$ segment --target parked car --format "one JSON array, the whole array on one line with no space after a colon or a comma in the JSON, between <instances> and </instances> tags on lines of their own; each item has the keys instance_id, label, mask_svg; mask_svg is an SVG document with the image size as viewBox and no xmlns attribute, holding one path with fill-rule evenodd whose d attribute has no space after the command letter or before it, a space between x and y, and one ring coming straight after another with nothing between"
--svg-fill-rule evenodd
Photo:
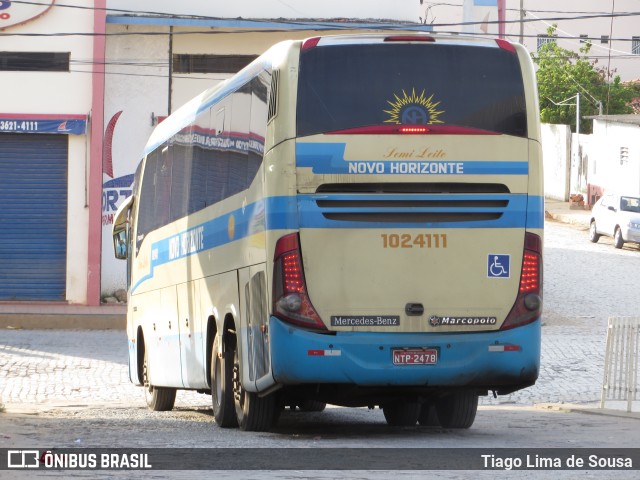
<instances>
[{"instance_id":1,"label":"parked car","mask_svg":"<svg viewBox=\"0 0 640 480\"><path fill-rule=\"evenodd\" d=\"M614 246L618 249L622 247L625 242L632 242L640 244L640 198L633 196L629 196L613 194L606 194L596 202L593 208L590 223L589 238L591 242L597 242L602 234L614 238Z\"/></svg>"}]
</instances>

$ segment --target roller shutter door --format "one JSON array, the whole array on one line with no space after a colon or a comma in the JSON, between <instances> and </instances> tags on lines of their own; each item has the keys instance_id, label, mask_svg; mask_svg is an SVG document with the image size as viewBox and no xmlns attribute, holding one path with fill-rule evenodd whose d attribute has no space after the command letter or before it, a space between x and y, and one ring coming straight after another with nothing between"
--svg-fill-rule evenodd
<instances>
[{"instance_id":1,"label":"roller shutter door","mask_svg":"<svg viewBox=\"0 0 640 480\"><path fill-rule=\"evenodd\" d=\"M66 299L66 268L68 136L45 134L0 134L0 301L61 301Z\"/></svg>"}]
</instances>

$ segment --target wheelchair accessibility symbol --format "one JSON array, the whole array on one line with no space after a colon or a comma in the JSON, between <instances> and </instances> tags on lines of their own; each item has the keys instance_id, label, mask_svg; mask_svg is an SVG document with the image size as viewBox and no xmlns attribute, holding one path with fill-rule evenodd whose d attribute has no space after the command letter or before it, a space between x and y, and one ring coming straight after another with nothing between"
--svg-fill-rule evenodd
<instances>
[{"instance_id":1,"label":"wheelchair accessibility symbol","mask_svg":"<svg viewBox=\"0 0 640 480\"><path fill-rule=\"evenodd\" d=\"M510 255L498 254L488 254L488 268L487 273L488 277L493 278L510 278Z\"/></svg>"}]
</instances>

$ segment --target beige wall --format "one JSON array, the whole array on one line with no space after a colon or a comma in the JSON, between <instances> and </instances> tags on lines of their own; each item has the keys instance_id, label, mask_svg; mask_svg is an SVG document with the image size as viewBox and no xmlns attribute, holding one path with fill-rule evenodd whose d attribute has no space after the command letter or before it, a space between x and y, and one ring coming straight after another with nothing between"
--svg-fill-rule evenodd
<instances>
[{"instance_id":1,"label":"beige wall","mask_svg":"<svg viewBox=\"0 0 640 480\"><path fill-rule=\"evenodd\" d=\"M71 8L52 8L47 13L25 24L12 27L2 32L1 49L5 51L34 51L71 52L71 61L70 72L2 72L1 77L3 87L0 91L0 111L8 113L48 113L87 114L91 105L91 74L92 45L91 36L74 35L41 37L35 36L15 36L16 34L65 32L88 33L93 32L93 11ZM80 0L69 0L66 4L83 6L87 3Z\"/></svg>"}]
</instances>

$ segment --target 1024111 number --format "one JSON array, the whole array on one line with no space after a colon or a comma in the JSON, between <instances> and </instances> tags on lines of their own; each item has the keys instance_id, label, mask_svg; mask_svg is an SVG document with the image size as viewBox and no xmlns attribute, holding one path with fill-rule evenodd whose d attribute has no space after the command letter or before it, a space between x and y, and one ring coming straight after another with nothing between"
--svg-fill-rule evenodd
<instances>
[{"instance_id":1,"label":"1024111 number","mask_svg":"<svg viewBox=\"0 0 640 480\"><path fill-rule=\"evenodd\" d=\"M435 233L437 234L412 234L406 233L398 234L392 233L394 234L381 234L384 248L447 248L447 234Z\"/></svg>"}]
</instances>

